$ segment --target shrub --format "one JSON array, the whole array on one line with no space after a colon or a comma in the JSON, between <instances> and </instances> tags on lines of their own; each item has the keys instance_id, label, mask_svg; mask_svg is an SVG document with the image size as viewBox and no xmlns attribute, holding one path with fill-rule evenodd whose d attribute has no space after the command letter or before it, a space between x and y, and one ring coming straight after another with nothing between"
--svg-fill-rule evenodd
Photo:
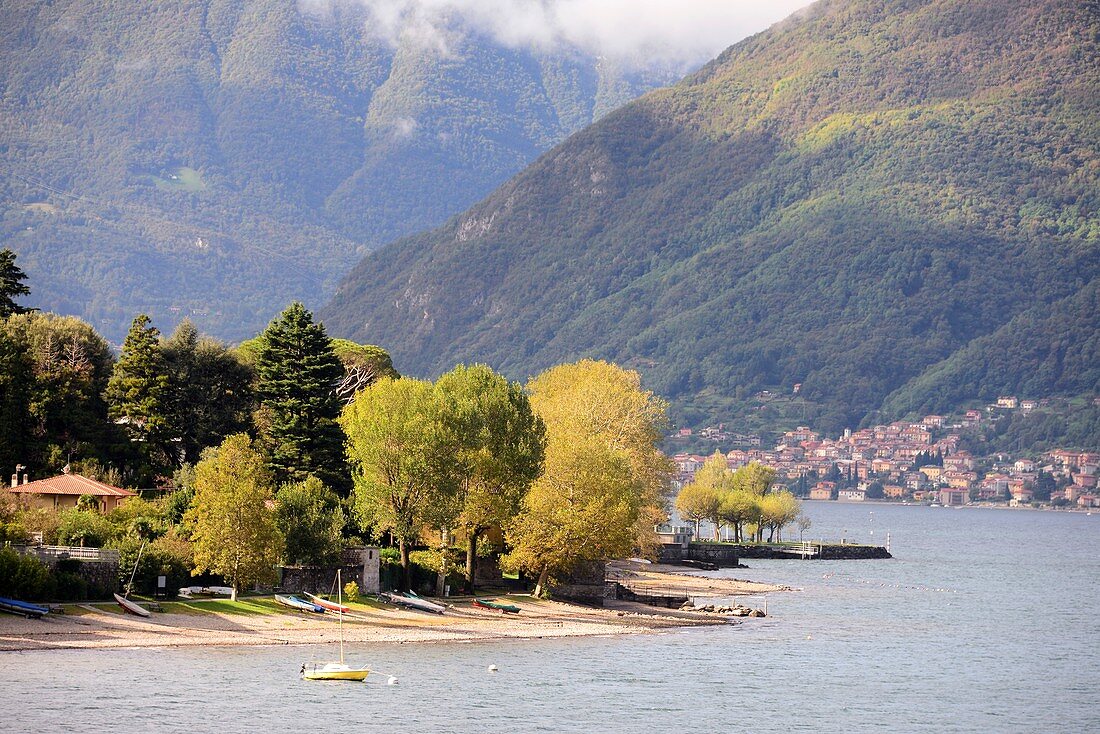
<instances>
[{"instance_id":1,"label":"shrub","mask_svg":"<svg viewBox=\"0 0 1100 734\"><path fill-rule=\"evenodd\" d=\"M360 590L359 586L354 580L344 585L343 590L344 599L350 602L354 602L358 600L360 596Z\"/></svg>"}]
</instances>

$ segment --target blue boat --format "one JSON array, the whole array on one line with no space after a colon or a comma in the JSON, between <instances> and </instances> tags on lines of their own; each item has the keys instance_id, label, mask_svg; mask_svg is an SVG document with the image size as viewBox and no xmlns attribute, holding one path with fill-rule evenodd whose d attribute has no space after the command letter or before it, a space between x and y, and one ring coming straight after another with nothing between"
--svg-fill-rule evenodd
<instances>
[{"instance_id":1,"label":"blue boat","mask_svg":"<svg viewBox=\"0 0 1100 734\"><path fill-rule=\"evenodd\" d=\"M49 608L13 599L0 597L0 610L14 614L18 614L26 617L35 619L40 618L49 612Z\"/></svg>"},{"instance_id":2,"label":"blue boat","mask_svg":"<svg viewBox=\"0 0 1100 734\"><path fill-rule=\"evenodd\" d=\"M296 596L290 595L285 595L275 594L276 601L286 606L302 611L306 611L318 613L324 613L325 609L320 606L304 600Z\"/></svg>"}]
</instances>

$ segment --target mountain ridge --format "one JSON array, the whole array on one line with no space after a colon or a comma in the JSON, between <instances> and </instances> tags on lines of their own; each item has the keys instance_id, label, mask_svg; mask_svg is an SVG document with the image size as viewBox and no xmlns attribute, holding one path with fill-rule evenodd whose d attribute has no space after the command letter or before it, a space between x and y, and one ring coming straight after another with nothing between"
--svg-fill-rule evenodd
<instances>
[{"instance_id":1,"label":"mountain ridge","mask_svg":"<svg viewBox=\"0 0 1100 734\"><path fill-rule=\"evenodd\" d=\"M486 361L520 379L558 361L597 356L640 367L653 388L688 407L701 393L726 395L795 383L822 408L815 417L830 429L861 423L886 406L892 411L937 404L928 394L910 395L903 389L980 337L990 339L1018 314L1064 301L1097 277L1100 234L1097 137L1097 3L834 0L816 4L796 18L743 41L679 83L640 98L558 145L481 202L436 230L395 243L369 256L345 280L321 315L336 333L386 344L402 372L434 374L459 361ZM1015 365L986 368L991 374L970 380L971 400L1023 384L1028 358ZM1095 392L1097 380L1079 367L1063 384ZM1096 314L1075 311L1085 335L1098 325Z\"/></svg>"}]
</instances>

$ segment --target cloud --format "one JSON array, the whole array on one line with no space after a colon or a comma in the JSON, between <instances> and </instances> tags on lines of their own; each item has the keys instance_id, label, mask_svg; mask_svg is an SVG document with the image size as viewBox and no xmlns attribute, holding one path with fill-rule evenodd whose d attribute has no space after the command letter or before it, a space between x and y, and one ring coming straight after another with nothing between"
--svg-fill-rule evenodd
<instances>
[{"instance_id":1,"label":"cloud","mask_svg":"<svg viewBox=\"0 0 1100 734\"><path fill-rule=\"evenodd\" d=\"M571 49L634 64L664 63L693 64L711 58L730 45L778 21L809 4L810 0L299 0L306 12L324 12L337 2L356 2L367 8L367 31L393 45L411 42L449 55L456 35L472 31L484 34L509 47L556 51Z\"/></svg>"}]
</instances>

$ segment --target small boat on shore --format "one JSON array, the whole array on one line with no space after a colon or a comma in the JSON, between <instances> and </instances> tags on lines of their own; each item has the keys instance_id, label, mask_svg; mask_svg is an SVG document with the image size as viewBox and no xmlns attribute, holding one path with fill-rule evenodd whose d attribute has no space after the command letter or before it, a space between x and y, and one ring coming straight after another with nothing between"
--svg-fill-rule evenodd
<instances>
[{"instance_id":1,"label":"small boat on shore","mask_svg":"<svg viewBox=\"0 0 1100 734\"><path fill-rule=\"evenodd\" d=\"M381 595L393 603L398 605L438 614L444 614L446 607L442 605L429 601L409 592L402 594L390 593L388 592Z\"/></svg>"},{"instance_id":2,"label":"small boat on shore","mask_svg":"<svg viewBox=\"0 0 1100 734\"><path fill-rule=\"evenodd\" d=\"M208 587L200 586L181 587L178 592L178 595L187 598L191 598L195 596L232 596L233 589L230 587L212 586Z\"/></svg>"},{"instance_id":3,"label":"small boat on shore","mask_svg":"<svg viewBox=\"0 0 1100 734\"><path fill-rule=\"evenodd\" d=\"M0 597L0 611L21 615L31 619L38 619L49 612L49 608L14 599Z\"/></svg>"},{"instance_id":4,"label":"small boat on shore","mask_svg":"<svg viewBox=\"0 0 1100 734\"><path fill-rule=\"evenodd\" d=\"M125 612L146 618L151 616L150 611L142 607L135 602L119 594L113 594L116 601Z\"/></svg>"},{"instance_id":5,"label":"small boat on shore","mask_svg":"<svg viewBox=\"0 0 1100 734\"><path fill-rule=\"evenodd\" d=\"M324 608L311 602L306 601L296 596L276 594L274 597L276 601L283 605L297 610L318 613L325 613Z\"/></svg>"},{"instance_id":6,"label":"small boat on shore","mask_svg":"<svg viewBox=\"0 0 1100 734\"><path fill-rule=\"evenodd\" d=\"M510 603L502 603L489 599L474 598L471 603L474 607L499 611L505 613L517 614L521 611L520 607Z\"/></svg>"},{"instance_id":7,"label":"small boat on shore","mask_svg":"<svg viewBox=\"0 0 1100 734\"><path fill-rule=\"evenodd\" d=\"M312 603L323 608L327 611L345 613L352 612L351 608L341 603L331 601L310 593L306 592L304 594L308 599Z\"/></svg>"}]
</instances>

